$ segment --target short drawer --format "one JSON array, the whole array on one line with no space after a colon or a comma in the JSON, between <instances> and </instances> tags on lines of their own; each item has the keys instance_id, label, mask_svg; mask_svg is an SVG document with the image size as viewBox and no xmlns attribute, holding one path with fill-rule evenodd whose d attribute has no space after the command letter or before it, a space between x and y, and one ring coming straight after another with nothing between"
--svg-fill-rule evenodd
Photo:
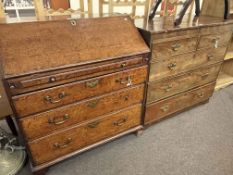
<instances>
[{"instance_id":1,"label":"short drawer","mask_svg":"<svg viewBox=\"0 0 233 175\"><path fill-rule=\"evenodd\" d=\"M85 123L63 131L28 143L31 154L34 161L34 165L38 165L58 158L62 156L94 143L106 138L110 137L126 130L141 125L141 105L135 105L120 111L109 114L91 122Z\"/></svg>"},{"instance_id":2,"label":"short drawer","mask_svg":"<svg viewBox=\"0 0 233 175\"><path fill-rule=\"evenodd\" d=\"M151 103L168 97L185 91L196 87L216 80L218 74L222 63L218 63L218 64L207 66L175 77L167 78L160 81L150 82L149 83L147 99L147 103Z\"/></svg>"},{"instance_id":3,"label":"short drawer","mask_svg":"<svg viewBox=\"0 0 233 175\"><path fill-rule=\"evenodd\" d=\"M174 40L188 38L197 37L199 34L199 29L197 28L187 29L187 28L184 30L180 30L180 29L172 31L157 32L156 32L152 34L152 38L154 42L159 43L169 40ZM158 25L155 30L159 30L160 26ZM156 22L155 20L154 22ZM170 20L169 22L171 22ZM162 31L162 29L160 30Z\"/></svg>"},{"instance_id":4,"label":"short drawer","mask_svg":"<svg viewBox=\"0 0 233 175\"><path fill-rule=\"evenodd\" d=\"M139 85L133 87L121 90L101 96L91 99L79 102L75 104L69 105L46 112L40 113L36 115L31 116L20 119L20 123L26 137L29 140L48 135L55 131L59 129L63 129L67 127L84 121L93 119L105 114L130 106L134 104L141 103L143 99L144 93L144 85Z\"/></svg>"},{"instance_id":5,"label":"short drawer","mask_svg":"<svg viewBox=\"0 0 233 175\"><path fill-rule=\"evenodd\" d=\"M211 97L214 91L215 83L211 83L202 87L180 94L164 100L151 104L146 107L145 124L149 124L156 121L162 119L167 116L175 113L184 109L192 106L201 102L205 101Z\"/></svg>"},{"instance_id":6,"label":"short drawer","mask_svg":"<svg viewBox=\"0 0 233 175\"><path fill-rule=\"evenodd\" d=\"M173 56L186 53L191 52L196 50L197 42L197 38L195 37L193 38L188 38L172 41L162 43L154 44L153 43L152 50L152 61L156 61L161 59L162 58L169 58L172 56Z\"/></svg>"},{"instance_id":7,"label":"short drawer","mask_svg":"<svg viewBox=\"0 0 233 175\"><path fill-rule=\"evenodd\" d=\"M230 32L215 34L205 35L201 36L198 47L198 49L203 48L217 48L223 46L227 46L231 38L232 34L231 30Z\"/></svg>"},{"instance_id":8,"label":"short drawer","mask_svg":"<svg viewBox=\"0 0 233 175\"><path fill-rule=\"evenodd\" d=\"M143 66L141 67L135 68L116 73L98 77L93 79L89 79L84 81L80 81L73 83L67 84L60 86L22 95L14 96L12 99L18 116L20 117L32 114L68 104L72 103L88 98L107 93L124 88L143 83L146 81L147 75L147 66Z\"/></svg>"},{"instance_id":9,"label":"short drawer","mask_svg":"<svg viewBox=\"0 0 233 175\"><path fill-rule=\"evenodd\" d=\"M32 75L25 76L18 78L8 79L7 82L8 85L12 95L15 95L28 92L47 88L63 84L94 77L112 73L119 71L120 71L131 68L137 66L141 66L147 64L147 59L146 55L140 55L138 56L123 58L111 61L106 61L98 63L81 66L70 68L48 72L32 74Z\"/></svg>"},{"instance_id":10,"label":"short drawer","mask_svg":"<svg viewBox=\"0 0 233 175\"><path fill-rule=\"evenodd\" d=\"M201 27L200 31L200 35L204 35L215 34L223 33L221 34L232 31L233 29L233 25L231 24L227 25L223 25L213 26L205 26Z\"/></svg>"},{"instance_id":11,"label":"short drawer","mask_svg":"<svg viewBox=\"0 0 233 175\"><path fill-rule=\"evenodd\" d=\"M227 48L225 47L220 47L222 48L212 49L206 49L191 53L187 54L183 54L178 56L174 56L169 58L164 58L159 60L155 62L151 62L150 71L150 81L153 81L161 79L169 76L173 76L179 73L180 73L193 69L193 68L214 63L223 60Z\"/></svg>"}]
</instances>

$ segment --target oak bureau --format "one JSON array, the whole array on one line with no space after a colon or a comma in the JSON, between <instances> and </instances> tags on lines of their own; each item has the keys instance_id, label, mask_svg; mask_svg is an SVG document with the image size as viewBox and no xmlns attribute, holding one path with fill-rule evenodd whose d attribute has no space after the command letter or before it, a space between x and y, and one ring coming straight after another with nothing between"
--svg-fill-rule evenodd
<instances>
[{"instance_id":1,"label":"oak bureau","mask_svg":"<svg viewBox=\"0 0 233 175\"><path fill-rule=\"evenodd\" d=\"M16 121L29 154L34 174L43 174L46 168L62 160L116 138L142 129L146 88L148 76L148 63L149 49L133 23L128 16L114 16L110 17L66 20L64 19L48 20L44 19L39 21L11 24L0 22L0 54L2 65L3 82L14 112Z\"/></svg>"},{"instance_id":2,"label":"oak bureau","mask_svg":"<svg viewBox=\"0 0 233 175\"><path fill-rule=\"evenodd\" d=\"M233 21L224 21L218 18L202 16L189 21L189 18L185 18L180 26L174 28L174 17L156 17L153 21L149 21L144 27L139 28L142 35L151 49L151 53L150 70L148 88L145 119L145 125L149 125L166 117L184 110L200 103L206 102L212 96L216 82L224 57L227 48L232 35L233 27Z\"/></svg>"}]
</instances>

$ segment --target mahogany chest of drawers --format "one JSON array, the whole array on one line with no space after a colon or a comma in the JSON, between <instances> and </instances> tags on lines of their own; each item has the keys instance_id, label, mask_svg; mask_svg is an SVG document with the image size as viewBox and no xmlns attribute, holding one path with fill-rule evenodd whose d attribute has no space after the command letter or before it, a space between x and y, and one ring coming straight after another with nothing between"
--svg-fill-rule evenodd
<instances>
[{"instance_id":1,"label":"mahogany chest of drawers","mask_svg":"<svg viewBox=\"0 0 233 175\"><path fill-rule=\"evenodd\" d=\"M149 79L147 96L146 111L144 123L148 125L161 120L171 115L184 110L200 103L206 102L212 96L217 78L221 67L228 44L232 35L233 27L232 22L225 22L215 19L217 18L205 17L203 16L196 20L197 22L184 21L179 27L173 27L173 17L158 17L148 23L148 27L142 28L139 29L142 35L151 49L151 55Z\"/></svg>"},{"instance_id":2,"label":"mahogany chest of drawers","mask_svg":"<svg viewBox=\"0 0 233 175\"><path fill-rule=\"evenodd\" d=\"M148 76L149 49L129 17L125 16L114 17L62 20L41 21L9 24L0 23L0 54L4 78L3 81L15 115L15 119L27 148L32 164L32 169L35 174L40 173L43 169L64 159L126 134L142 129L145 98L145 89Z\"/></svg>"}]
</instances>

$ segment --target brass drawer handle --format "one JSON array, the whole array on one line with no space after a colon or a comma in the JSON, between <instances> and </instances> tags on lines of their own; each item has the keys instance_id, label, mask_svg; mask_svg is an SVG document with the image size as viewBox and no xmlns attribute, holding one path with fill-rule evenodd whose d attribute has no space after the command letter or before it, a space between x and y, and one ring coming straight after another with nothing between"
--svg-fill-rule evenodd
<instances>
[{"instance_id":1,"label":"brass drawer handle","mask_svg":"<svg viewBox=\"0 0 233 175\"><path fill-rule=\"evenodd\" d=\"M54 117L55 118L49 118L48 122L49 124L60 125L64 123L70 118L69 114L65 114L62 119L63 120L58 120L58 119Z\"/></svg>"},{"instance_id":2,"label":"brass drawer handle","mask_svg":"<svg viewBox=\"0 0 233 175\"><path fill-rule=\"evenodd\" d=\"M91 108L95 108L99 101L100 100L94 100L89 102L88 101L87 106Z\"/></svg>"},{"instance_id":3,"label":"brass drawer handle","mask_svg":"<svg viewBox=\"0 0 233 175\"><path fill-rule=\"evenodd\" d=\"M94 81L86 82L86 87L90 88L94 88L99 84L99 80L92 80Z\"/></svg>"},{"instance_id":4,"label":"brass drawer handle","mask_svg":"<svg viewBox=\"0 0 233 175\"><path fill-rule=\"evenodd\" d=\"M167 92L171 91L173 87L173 85L171 84L169 85L168 85L164 88L163 89Z\"/></svg>"},{"instance_id":5,"label":"brass drawer handle","mask_svg":"<svg viewBox=\"0 0 233 175\"><path fill-rule=\"evenodd\" d=\"M202 78L206 78L211 74L209 73L205 73L201 75Z\"/></svg>"},{"instance_id":6,"label":"brass drawer handle","mask_svg":"<svg viewBox=\"0 0 233 175\"><path fill-rule=\"evenodd\" d=\"M204 96L204 92L200 92L196 94L196 97L199 98L203 98Z\"/></svg>"},{"instance_id":7,"label":"brass drawer handle","mask_svg":"<svg viewBox=\"0 0 233 175\"><path fill-rule=\"evenodd\" d=\"M89 128L96 128L99 124L101 122L96 121L91 123L90 123L86 126Z\"/></svg>"},{"instance_id":8,"label":"brass drawer handle","mask_svg":"<svg viewBox=\"0 0 233 175\"><path fill-rule=\"evenodd\" d=\"M65 92L62 92L58 94L58 99L56 100L52 98L54 97L48 96L44 97L44 100L51 103L51 104L55 104L61 102L64 97L66 96Z\"/></svg>"},{"instance_id":9,"label":"brass drawer handle","mask_svg":"<svg viewBox=\"0 0 233 175\"><path fill-rule=\"evenodd\" d=\"M212 40L212 41L214 44L214 48L218 48L219 44L220 37L217 37Z\"/></svg>"},{"instance_id":10,"label":"brass drawer handle","mask_svg":"<svg viewBox=\"0 0 233 175\"><path fill-rule=\"evenodd\" d=\"M176 67L177 66L176 63L170 63L168 66L168 67L170 70L174 70Z\"/></svg>"},{"instance_id":11,"label":"brass drawer handle","mask_svg":"<svg viewBox=\"0 0 233 175\"><path fill-rule=\"evenodd\" d=\"M167 112L169 110L169 106L167 105L163 106L162 105L161 109L163 112Z\"/></svg>"},{"instance_id":12,"label":"brass drawer handle","mask_svg":"<svg viewBox=\"0 0 233 175\"><path fill-rule=\"evenodd\" d=\"M127 122L128 118L123 118L121 119L120 119L112 124L116 125L114 126L121 126L125 123Z\"/></svg>"},{"instance_id":13,"label":"brass drawer handle","mask_svg":"<svg viewBox=\"0 0 233 175\"><path fill-rule=\"evenodd\" d=\"M181 46L182 45L177 43L175 44L174 44L171 46L173 51L178 51Z\"/></svg>"},{"instance_id":14,"label":"brass drawer handle","mask_svg":"<svg viewBox=\"0 0 233 175\"><path fill-rule=\"evenodd\" d=\"M70 145L73 141L73 139L72 138L68 138L64 143L54 143L53 145L55 149L60 149L65 148Z\"/></svg>"},{"instance_id":15,"label":"brass drawer handle","mask_svg":"<svg viewBox=\"0 0 233 175\"><path fill-rule=\"evenodd\" d=\"M122 68L126 67L127 64L126 63L122 63L121 65L121 69Z\"/></svg>"},{"instance_id":16,"label":"brass drawer handle","mask_svg":"<svg viewBox=\"0 0 233 175\"><path fill-rule=\"evenodd\" d=\"M129 75L127 78L121 78L116 80L116 82L122 84L126 84L126 86L131 86L132 84L132 79Z\"/></svg>"}]
</instances>

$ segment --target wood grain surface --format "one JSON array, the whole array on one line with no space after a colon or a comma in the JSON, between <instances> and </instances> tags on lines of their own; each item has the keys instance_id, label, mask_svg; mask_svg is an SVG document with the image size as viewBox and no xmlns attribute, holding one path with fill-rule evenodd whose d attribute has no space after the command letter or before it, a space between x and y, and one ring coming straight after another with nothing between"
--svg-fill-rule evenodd
<instances>
[{"instance_id":1,"label":"wood grain surface","mask_svg":"<svg viewBox=\"0 0 233 175\"><path fill-rule=\"evenodd\" d=\"M50 88L43 90L16 96L12 98L16 112L19 118L20 117L48 110L57 107L76 102L83 99L88 98L107 93L135 85L140 84L145 82L147 77L147 64L146 66L142 66L138 68L135 68L115 73L102 76L95 78L63 85L52 88ZM50 100L45 99L50 97Z\"/></svg>"},{"instance_id":2,"label":"wood grain surface","mask_svg":"<svg viewBox=\"0 0 233 175\"><path fill-rule=\"evenodd\" d=\"M89 122L67 129L63 131L34 141L29 143L29 148L33 157L34 161L34 165L38 165L57 158L61 156L76 150L105 138L110 137L133 127L140 125L141 119L141 105L135 105L117 112L113 113L107 115Z\"/></svg>"},{"instance_id":3,"label":"wood grain surface","mask_svg":"<svg viewBox=\"0 0 233 175\"><path fill-rule=\"evenodd\" d=\"M51 21L19 23L5 24L1 23L0 38L0 56L2 60L4 77L9 77L44 71L54 69L63 68L72 65L76 65L105 60L144 53L148 53L149 50L130 18L125 16L117 16L119 17L99 18L79 19Z\"/></svg>"},{"instance_id":4,"label":"wood grain surface","mask_svg":"<svg viewBox=\"0 0 233 175\"><path fill-rule=\"evenodd\" d=\"M100 116L129 106L137 103L141 103L143 100L144 89L144 85L139 85L134 87L133 87L114 92L90 99L86 100L70 105L69 105L49 111L35 115L20 119L20 124L24 132L26 139L30 140L45 136L52 133L57 130L65 128L78 123L95 118Z\"/></svg>"}]
</instances>

